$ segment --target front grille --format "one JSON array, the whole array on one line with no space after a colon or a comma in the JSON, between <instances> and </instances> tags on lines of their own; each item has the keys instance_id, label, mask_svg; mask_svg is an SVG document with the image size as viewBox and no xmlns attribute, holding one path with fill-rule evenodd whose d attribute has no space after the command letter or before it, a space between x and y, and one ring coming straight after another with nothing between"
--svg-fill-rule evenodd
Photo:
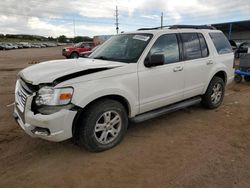
<instances>
[{"instance_id":1,"label":"front grille","mask_svg":"<svg viewBox=\"0 0 250 188\"><path fill-rule=\"evenodd\" d=\"M15 102L18 109L23 113L24 111L27 98L28 94L29 95L25 89L24 89L20 83L20 80L17 80L16 84L15 95Z\"/></svg>"}]
</instances>

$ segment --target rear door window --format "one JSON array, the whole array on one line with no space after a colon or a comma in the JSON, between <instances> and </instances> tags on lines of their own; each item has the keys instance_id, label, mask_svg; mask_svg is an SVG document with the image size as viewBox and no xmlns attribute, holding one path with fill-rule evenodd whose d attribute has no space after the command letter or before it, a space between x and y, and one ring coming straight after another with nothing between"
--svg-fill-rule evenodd
<instances>
[{"instance_id":1,"label":"rear door window","mask_svg":"<svg viewBox=\"0 0 250 188\"><path fill-rule=\"evenodd\" d=\"M182 33L181 36L183 44L184 54L184 59L187 60L197 59L202 57L202 55L200 43L197 33Z\"/></svg>"},{"instance_id":2,"label":"rear door window","mask_svg":"<svg viewBox=\"0 0 250 188\"><path fill-rule=\"evenodd\" d=\"M210 36L216 49L218 54L225 54L230 53L232 52L232 48L228 40L223 33L209 33Z\"/></svg>"}]
</instances>

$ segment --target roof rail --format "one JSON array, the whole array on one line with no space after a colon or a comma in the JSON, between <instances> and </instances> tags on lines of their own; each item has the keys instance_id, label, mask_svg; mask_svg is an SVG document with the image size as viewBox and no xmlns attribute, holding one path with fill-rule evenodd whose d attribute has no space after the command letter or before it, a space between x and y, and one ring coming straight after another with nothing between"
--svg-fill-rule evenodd
<instances>
[{"instance_id":1,"label":"roof rail","mask_svg":"<svg viewBox=\"0 0 250 188\"><path fill-rule=\"evenodd\" d=\"M168 25L164 26L160 27L162 26L158 27L148 28L141 28L137 29L137 31L146 30L155 30L164 28L169 27L171 26L166 26Z\"/></svg>"},{"instance_id":2,"label":"roof rail","mask_svg":"<svg viewBox=\"0 0 250 188\"><path fill-rule=\"evenodd\" d=\"M205 29L216 30L216 28L212 26L206 25L175 25L169 26L171 25L167 25L165 26L159 27L147 28L143 28L137 29L137 31L148 30L155 30L164 28L168 27L170 29Z\"/></svg>"},{"instance_id":3,"label":"roof rail","mask_svg":"<svg viewBox=\"0 0 250 188\"><path fill-rule=\"evenodd\" d=\"M169 29L190 29L188 28L193 29L205 29L216 30L216 28L212 26L206 25L172 25L174 26L170 26Z\"/></svg>"}]
</instances>

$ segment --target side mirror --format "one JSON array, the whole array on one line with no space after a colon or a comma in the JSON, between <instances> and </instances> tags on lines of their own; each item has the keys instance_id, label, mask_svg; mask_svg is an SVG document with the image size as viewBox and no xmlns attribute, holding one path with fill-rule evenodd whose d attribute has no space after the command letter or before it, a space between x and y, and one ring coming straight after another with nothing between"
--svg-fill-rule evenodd
<instances>
[{"instance_id":1,"label":"side mirror","mask_svg":"<svg viewBox=\"0 0 250 188\"><path fill-rule=\"evenodd\" d=\"M164 64L165 58L163 54L154 54L145 59L144 64L146 67L150 67L159 66Z\"/></svg>"}]
</instances>

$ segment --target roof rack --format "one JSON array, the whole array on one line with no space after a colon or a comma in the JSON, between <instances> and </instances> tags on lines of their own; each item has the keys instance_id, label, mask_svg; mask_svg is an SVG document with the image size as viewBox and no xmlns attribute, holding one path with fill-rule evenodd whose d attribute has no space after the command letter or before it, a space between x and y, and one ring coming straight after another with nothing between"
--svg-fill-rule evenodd
<instances>
[{"instance_id":1,"label":"roof rack","mask_svg":"<svg viewBox=\"0 0 250 188\"><path fill-rule=\"evenodd\" d=\"M155 30L164 28L169 27L171 26L166 26L168 25L164 26L160 27L162 26L158 27L148 28L141 28L137 29L137 31L146 30Z\"/></svg>"},{"instance_id":2,"label":"roof rack","mask_svg":"<svg viewBox=\"0 0 250 188\"><path fill-rule=\"evenodd\" d=\"M169 29L190 29L188 28L193 29L205 29L216 30L216 28L212 26L206 25L172 25L174 26L170 26Z\"/></svg>"},{"instance_id":3,"label":"roof rack","mask_svg":"<svg viewBox=\"0 0 250 188\"><path fill-rule=\"evenodd\" d=\"M212 26L206 25L175 25L169 26L171 25L168 25L160 27L146 28L141 28L136 31L147 30L155 30L164 28L168 27L170 29L205 29L216 30L216 28Z\"/></svg>"}]
</instances>

